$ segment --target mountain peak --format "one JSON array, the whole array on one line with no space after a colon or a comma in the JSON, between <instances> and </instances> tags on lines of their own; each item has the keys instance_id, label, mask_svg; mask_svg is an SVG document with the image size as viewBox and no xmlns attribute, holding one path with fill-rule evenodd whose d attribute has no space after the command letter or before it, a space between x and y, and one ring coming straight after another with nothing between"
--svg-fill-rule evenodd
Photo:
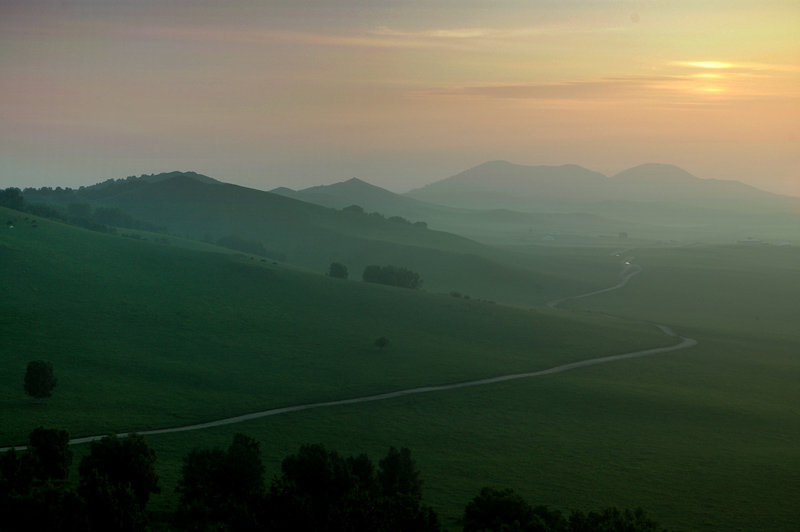
<instances>
[{"instance_id":1,"label":"mountain peak","mask_svg":"<svg viewBox=\"0 0 800 532\"><path fill-rule=\"evenodd\" d=\"M613 176L613 179L626 180L649 181L668 181L672 182L681 181L692 181L700 179L680 167L671 164L649 163L645 163L623 171Z\"/></svg>"}]
</instances>

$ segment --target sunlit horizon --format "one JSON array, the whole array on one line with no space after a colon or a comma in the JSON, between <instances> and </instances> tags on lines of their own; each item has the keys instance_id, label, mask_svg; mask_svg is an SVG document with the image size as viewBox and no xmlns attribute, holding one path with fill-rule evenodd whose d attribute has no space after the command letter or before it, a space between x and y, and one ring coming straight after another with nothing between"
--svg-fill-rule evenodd
<instances>
[{"instance_id":1,"label":"sunlit horizon","mask_svg":"<svg viewBox=\"0 0 800 532\"><path fill-rule=\"evenodd\" d=\"M591 2L459 2L308 2L215 3L0 1L0 171L0 186L82 186L113 178L170 171L194 171L225 181L266 190L280 186L298 189L356 177L399 193L449 177L491 159L525 165L580 165L608 176L644 163L674 164L701 178L738 180L765 190L800 196L800 8L793 2Z\"/></svg>"}]
</instances>

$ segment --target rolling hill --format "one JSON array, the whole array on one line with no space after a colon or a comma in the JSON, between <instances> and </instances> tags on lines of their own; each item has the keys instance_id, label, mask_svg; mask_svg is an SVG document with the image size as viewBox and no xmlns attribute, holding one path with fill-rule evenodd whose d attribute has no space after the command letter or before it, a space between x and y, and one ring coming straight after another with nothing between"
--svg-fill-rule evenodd
<instances>
[{"instance_id":1,"label":"rolling hill","mask_svg":"<svg viewBox=\"0 0 800 532\"><path fill-rule=\"evenodd\" d=\"M229 184L207 184L187 175L178 175L151 183L146 180L123 181L97 189L73 192L69 201L88 201L96 207L117 207L139 219L165 227L174 235L215 242L219 238L231 235L263 244L270 259L283 258L287 263L321 272L325 272L332 261L347 265L353 277L359 277L365 266L392 264L420 272L426 290L442 292L458 291L475 297L519 305L541 305L557 293L582 291L598 282L602 284L614 277L614 264L608 264L593 275L579 278L557 271L543 271L530 256L499 250L456 235L391 221L381 216L336 210L279 195Z\"/></svg>"}]
</instances>

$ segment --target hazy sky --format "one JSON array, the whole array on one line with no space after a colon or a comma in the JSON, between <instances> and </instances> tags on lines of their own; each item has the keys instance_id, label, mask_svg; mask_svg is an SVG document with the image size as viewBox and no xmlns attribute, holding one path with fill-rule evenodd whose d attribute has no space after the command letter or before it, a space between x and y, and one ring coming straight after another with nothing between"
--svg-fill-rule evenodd
<instances>
[{"instance_id":1,"label":"hazy sky","mask_svg":"<svg viewBox=\"0 0 800 532\"><path fill-rule=\"evenodd\" d=\"M399 192L438 180L488 160L503 159L520 164L578 164L610 175L643 162L674 163L701 177L738 179L766 189L800 195L800 1L796 0L354 0L218 1L178 0L0 1L0 186L88 185L108 178L191 169L225 181L266 189L281 186L299 188L357 177Z\"/></svg>"}]
</instances>

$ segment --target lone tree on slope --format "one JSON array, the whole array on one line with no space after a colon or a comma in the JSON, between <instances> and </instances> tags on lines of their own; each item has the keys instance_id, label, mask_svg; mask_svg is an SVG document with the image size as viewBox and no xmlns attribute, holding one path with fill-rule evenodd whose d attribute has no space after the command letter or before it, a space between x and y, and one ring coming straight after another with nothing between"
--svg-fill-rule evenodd
<instances>
[{"instance_id":1,"label":"lone tree on slope","mask_svg":"<svg viewBox=\"0 0 800 532\"><path fill-rule=\"evenodd\" d=\"M375 340L375 344L379 349L381 352L383 348L387 346L389 342L387 338L383 336Z\"/></svg>"},{"instance_id":2,"label":"lone tree on slope","mask_svg":"<svg viewBox=\"0 0 800 532\"><path fill-rule=\"evenodd\" d=\"M348 279L348 270L346 266L340 263L336 262L332 262L329 267L327 275L331 277L337 278Z\"/></svg>"},{"instance_id":3,"label":"lone tree on slope","mask_svg":"<svg viewBox=\"0 0 800 532\"><path fill-rule=\"evenodd\" d=\"M51 396L52 391L58 381L54 376L52 363L40 360L38 361L32 361L28 363L27 369L24 380L24 388L26 393L34 398L39 399Z\"/></svg>"}]
</instances>

